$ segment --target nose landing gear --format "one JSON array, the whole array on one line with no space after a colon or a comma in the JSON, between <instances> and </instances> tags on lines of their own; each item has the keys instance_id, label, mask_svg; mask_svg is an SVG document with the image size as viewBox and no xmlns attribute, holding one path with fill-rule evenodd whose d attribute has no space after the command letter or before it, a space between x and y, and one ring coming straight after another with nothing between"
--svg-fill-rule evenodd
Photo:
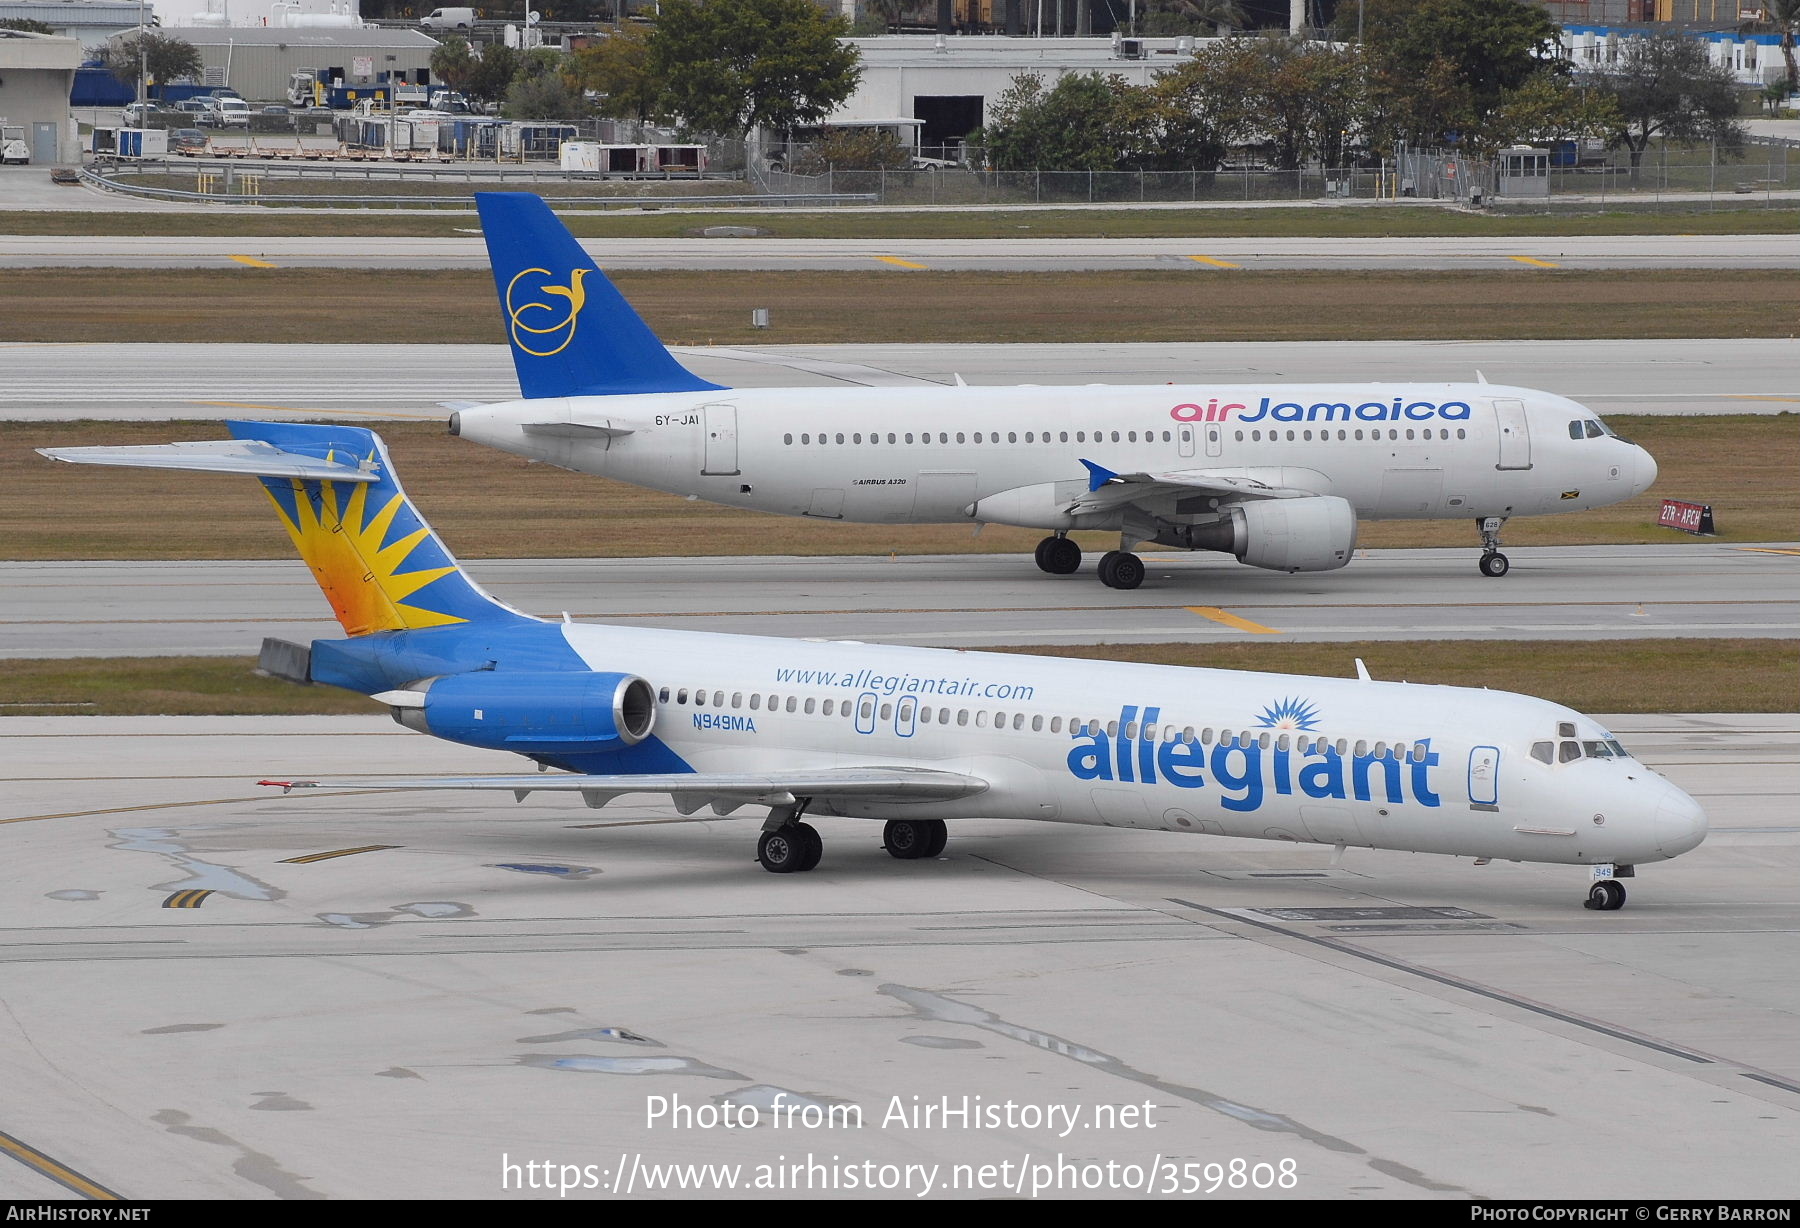
<instances>
[{"instance_id":1,"label":"nose landing gear","mask_svg":"<svg viewBox=\"0 0 1800 1228\"><path fill-rule=\"evenodd\" d=\"M1613 880L1604 880L1593 883L1583 906L1589 910L1614 911L1622 908L1626 900L1626 891L1623 885Z\"/></svg>"},{"instance_id":2,"label":"nose landing gear","mask_svg":"<svg viewBox=\"0 0 1800 1228\"><path fill-rule=\"evenodd\" d=\"M1479 563L1479 568L1483 575L1494 578L1505 576L1511 567L1507 558L1500 550L1500 530L1506 521L1506 517L1487 517L1476 520L1484 550Z\"/></svg>"}]
</instances>

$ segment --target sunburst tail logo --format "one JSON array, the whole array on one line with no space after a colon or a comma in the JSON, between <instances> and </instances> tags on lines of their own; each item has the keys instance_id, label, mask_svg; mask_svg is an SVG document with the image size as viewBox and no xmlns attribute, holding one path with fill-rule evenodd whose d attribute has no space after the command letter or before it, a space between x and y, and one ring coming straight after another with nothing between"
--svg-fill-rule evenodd
<instances>
[{"instance_id":1,"label":"sunburst tail logo","mask_svg":"<svg viewBox=\"0 0 1800 1228\"><path fill-rule=\"evenodd\" d=\"M1268 705L1257 718L1257 723L1260 727L1280 730L1309 731L1316 727L1320 718L1317 709L1309 702L1297 697L1289 697Z\"/></svg>"},{"instance_id":2,"label":"sunburst tail logo","mask_svg":"<svg viewBox=\"0 0 1800 1228\"><path fill-rule=\"evenodd\" d=\"M352 636L443 626L498 617L525 617L486 594L469 579L413 507L393 475L385 445L371 432L362 428L278 423L235 422L228 424L235 438L264 440L283 450L354 465L379 475L375 482L354 483L269 477L261 479L290 536L323 591L345 631Z\"/></svg>"}]
</instances>

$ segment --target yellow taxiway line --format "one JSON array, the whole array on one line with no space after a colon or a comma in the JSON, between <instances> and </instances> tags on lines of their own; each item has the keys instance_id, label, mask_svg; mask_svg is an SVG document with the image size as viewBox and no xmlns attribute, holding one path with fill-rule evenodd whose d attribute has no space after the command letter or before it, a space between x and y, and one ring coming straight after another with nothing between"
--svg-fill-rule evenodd
<instances>
[{"instance_id":1,"label":"yellow taxiway line","mask_svg":"<svg viewBox=\"0 0 1800 1228\"><path fill-rule=\"evenodd\" d=\"M1216 607L1193 606L1184 608L1203 617L1230 627L1254 634L1280 634L1279 630L1243 618Z\"/></svg>"}]
</instances>

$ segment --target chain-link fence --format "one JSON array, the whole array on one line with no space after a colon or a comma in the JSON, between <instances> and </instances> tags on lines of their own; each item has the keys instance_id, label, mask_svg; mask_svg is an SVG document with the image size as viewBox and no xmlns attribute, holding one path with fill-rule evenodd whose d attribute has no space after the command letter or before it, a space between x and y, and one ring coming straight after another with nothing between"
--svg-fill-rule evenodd
<instances>
[{"instance_id":1,"label":"chain-link fence","mask_svg":"<svg viewBox=\"0 0 1800 1228\"><path fill-rule=\"evenodd\" d=\"M1739 158L1725 157L1710 147L1652 147L1633 165L1629 152L1621 150L1563 165L1550 164L1536 182L1502 176L1494 162L1444 152L1411 152L1370 168L1277 170L1255 165L1228 166L1217 170L1145 171L993 171L974 165L925 165L896 170L829 167L821 174L797 175L753 157L748 164L754 190L765 195L871 193L880 203L894 205L1113 204L1183 202L1214 203L1349 199L1450 200L1508 207L1594 199L1621 204L1706 199L1721 205L1795 203L1790 194L1800 190L1800 142L1750 144Z\"/></svg>"}]
</instances>

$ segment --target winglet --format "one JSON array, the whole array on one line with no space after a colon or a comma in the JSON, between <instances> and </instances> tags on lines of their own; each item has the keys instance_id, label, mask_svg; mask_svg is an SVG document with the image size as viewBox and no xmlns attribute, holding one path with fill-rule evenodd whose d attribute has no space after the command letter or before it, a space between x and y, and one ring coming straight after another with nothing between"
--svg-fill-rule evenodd
<instances>
[{"instance_id":1,"label":"winglet","mask_svg":"<svg viewBox=\"0 0 1800 1228\"><path fill-rule=\"evenodd\" d=\"M1119 475L1115 472L1084 458L1080 462L1085 466L1089 473L1088 490L1090 494L1117 479Z\"/></svg>"},{"instance_id":2,"label":"winglet","mask_svg":"<svg viewBox=\"0 0 1800 1228\"><path fill-rule=\"evenodd\" d=\"M1354 659L1359 681L1366 682L1372 681L1372 678L1366 665L1362 658L1359 657Z\"/></svg>"}]
</instances>

